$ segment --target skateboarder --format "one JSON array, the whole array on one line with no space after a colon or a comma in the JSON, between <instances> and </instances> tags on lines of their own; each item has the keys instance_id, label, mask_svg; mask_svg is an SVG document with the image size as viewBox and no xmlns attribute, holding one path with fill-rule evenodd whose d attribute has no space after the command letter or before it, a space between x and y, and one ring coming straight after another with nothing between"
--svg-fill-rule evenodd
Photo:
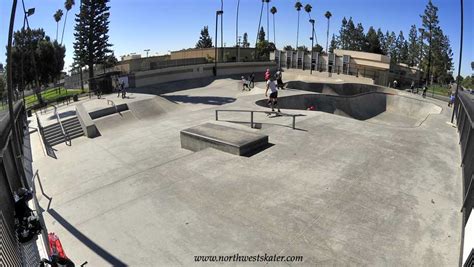
<instances>
[{"instance_id":1,"label":"skateboarder","mask_svg":"<svg viewBox=\"0 0 474 267\"><path fill-rule=\"evenodd\" d=\"M250 88L250 80L248 80L243 76L241 76L242 84L243 84L242 87L242 91L248 90L248 91L252 90Z\"/></svg>"},{"instance_id":2,"label":"skateboarder","mask_svg":"<svg viewBox=\"0 0 474 267\"><path fill-rule=\"evenodd\" d=\"M276 77L278 89L282 90L284 85L282 79L282 73L280 68L276 73L275 75L275 79Z\"/></svg>"},{"instance_id":3,"label":"skateboarder","mask_svg":"<svg viewBox=\"0 0 474 267\"><path fill-rule=\"evenodd\" d=\"M273 78L271 76L270 78L267 82L267 88L266 86L265 96L268 97L268 92L270 89L270 93L268 103L271 107L273 112L274 110L275 112L274 108L278 106L277 105L278 92L276 84ZM279 108L277 108L279 113L280 112L281 112Z\"/></svg>"}]
</instances>

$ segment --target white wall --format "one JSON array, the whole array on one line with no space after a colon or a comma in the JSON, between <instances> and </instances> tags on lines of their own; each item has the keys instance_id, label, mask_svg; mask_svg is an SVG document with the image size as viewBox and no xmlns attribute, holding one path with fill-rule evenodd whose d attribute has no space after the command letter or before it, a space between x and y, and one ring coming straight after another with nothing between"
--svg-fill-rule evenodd
<instances>
[{"instance_id":1,"label":"white wall","mask_svg":"<svg viewBox=\"0 0 474 267\"><path fill-rule=\"evenodd\" d=\"M464 235L463 254L463 266L471 251L474 247L474 209L473 209L469 218L468 222L466 223Z\"/></svg>"}]
</instances>

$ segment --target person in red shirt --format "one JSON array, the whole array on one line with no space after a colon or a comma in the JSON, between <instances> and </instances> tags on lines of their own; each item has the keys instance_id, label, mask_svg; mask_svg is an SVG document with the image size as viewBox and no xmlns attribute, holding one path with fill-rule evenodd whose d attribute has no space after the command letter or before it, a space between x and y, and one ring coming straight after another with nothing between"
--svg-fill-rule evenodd
<instances>
[{"instance_id":1,"label":"person in red shirt","mask_svg":"<svg viewBox=\"0 0 474 267\"><path fill-rule=\"evenodd\" d=\"M270 71L268 68L265 73L265 81L271 80L270 79L270 75L271 77Z\"/></svg>"}]
</instances>

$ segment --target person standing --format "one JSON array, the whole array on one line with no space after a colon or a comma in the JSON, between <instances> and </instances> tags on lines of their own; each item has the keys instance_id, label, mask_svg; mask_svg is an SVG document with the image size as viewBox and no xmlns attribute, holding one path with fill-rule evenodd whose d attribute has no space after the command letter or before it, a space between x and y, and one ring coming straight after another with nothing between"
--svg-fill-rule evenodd
<instances>
[{"instance_id":1,"label":"person standing","mask_svg":"<svg viewBox=\"0 0 474 267\"><path fill-rule=\"evenodd\" d=\"M415 83L413 80L410 86L411 92L412 93L414 93L414 89Z\"/></svg>"},{"instance_id":2,"label":"person standing","mask_svg":"<svg viewBox=\"0 0 474 267\"><path fill-rule=\"evenodd\" d=\"M276 73L277 85L280 90L281 90L285 89L283 87L284 85L282 79L282 72L280 68Z\"/></svg>"},{"instance_id":3,"label":"person standing","mask_svg":"<svg viewBox=\"0 0 474 267\"><path fill-rule=\"evenodd\" d=\"M273 78L271 76L267 82L267 85L265 93L265 96L268 97L268 92L270 89L270 93L268 103L271 107L273 112L274 110L275 112L274 108L277 107L278 113L279 112L281 112L279 108L277 106L278 99L278 92L277 87Z\"/></svg>"},{"instance_id":4,"label":"person standing","mask_svg":"<svg viewBox=\"0 0 474 267\"><path fill-rule=\"evenodd\" d=\"M268 70L267 68L264 76L264 78L266 82L270 80L270 76L271 76L269 68Z\"/></svg>"}]
</instances>

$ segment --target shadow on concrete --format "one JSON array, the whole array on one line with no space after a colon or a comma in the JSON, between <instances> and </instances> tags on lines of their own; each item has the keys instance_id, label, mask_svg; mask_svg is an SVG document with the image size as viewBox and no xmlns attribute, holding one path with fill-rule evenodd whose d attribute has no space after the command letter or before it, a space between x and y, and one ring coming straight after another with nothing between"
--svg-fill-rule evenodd
<instances>
[{"instance_id":1,"label":"shadow on concrete","mask_svg":"<svg viewBox=\"0 0 474 267\"><path fill-rule=\"evenodd\" d=\"M267 143L267 144L256 149L252 151L251 152L244 155L241 156L247 157L251 157L271 147L275 145L271 143Z\"/></svg>"},{"instance_id":2,"label":"shadow on concrete","mask_svg":"<svg viewBox=\"0 0 474 267\"><path fill-rule=\"evenodd\" d=\"M113 266L127 266L126 264L105 250L89 238L83 234L58 213L53 209L51 209L47 212L59 223L68 231L86 246L93 251L103 259Z\"/></svg>"},{"instance_id":3,"label":"shadow on concrete","mask_svg":"<svg viewBox=\"0 0 474 267\"><path fill-rule=\"evenodd\" d=\"M226 97L204 96L200 96L178 95L163 95L162 97L174 103L181 103L200 104L217 105L221 105L231 103L236 101L236 98Z\"/></svg>"},{"instance_id":4,"label":"shadow on concrete","mask_svg":"<svg viewBox=\"0 0 474 267\"><path fill-rule=\"evenodd\" d=\"M208 86L216 80L222 79L226 79L241 80L241 76L247 77L252 73L242 73L242 74L222 76L212 77L207 77L191 79L169 82L147 86L135 88L131 88L127 90L127 92L134 93L151 94L158 95L170 93L180 91L199 88ZM255 82L260 82L264 81L264 72L255 72Z\"/></svg>"},{"instance_id":5,"label":"shadow on concrete","mask_svg":"<svg viewBox=\"0 0 474 267\"><path fill-rule=\"evenodd\" d=\"M58 113L58 115L60 118L61 119L69 117L76 116L76 111L74 110L70 110L72 111L69 111ZM49 119L47 120L52 120L57 118L55 117L57 116L53 115L47 118Z\"/></svg>"}]
</instances>

